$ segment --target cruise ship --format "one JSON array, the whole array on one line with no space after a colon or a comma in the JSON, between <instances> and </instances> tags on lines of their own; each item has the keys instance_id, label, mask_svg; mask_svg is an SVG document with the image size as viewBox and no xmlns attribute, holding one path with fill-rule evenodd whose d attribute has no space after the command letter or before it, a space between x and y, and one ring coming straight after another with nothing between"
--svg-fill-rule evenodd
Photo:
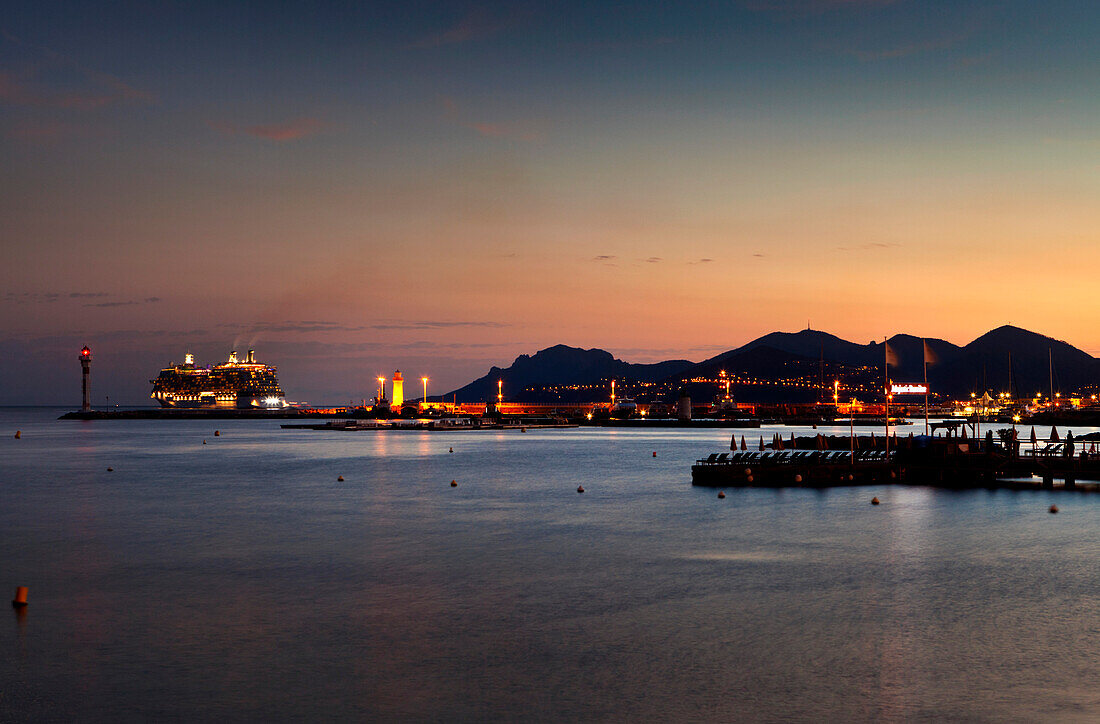
<instances>
[{"instance_id":1,"label":"cruise ship","mask_svg":"<svg viewBox=\"0 0 1100 724\"><path fill-rule=\"evenodd\" d=\"M165 408L199 408L276 409L289 407L277 379L275 367L256 362L254 350L248 350L245 361L238 360L236 351L231 352L226 363L210 366L195 366L193 355L188 351L183 363L164 368L152 382L153 387L151 397Z\"/></svg>"}]
</instances>

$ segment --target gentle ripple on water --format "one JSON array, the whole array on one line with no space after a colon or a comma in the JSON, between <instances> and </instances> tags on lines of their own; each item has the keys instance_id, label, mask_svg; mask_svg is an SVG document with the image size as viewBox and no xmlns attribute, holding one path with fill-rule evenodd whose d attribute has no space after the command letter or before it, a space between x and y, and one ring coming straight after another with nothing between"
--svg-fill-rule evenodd
<instances>
[{"instance_id":1,"label":"gentle ripple on water","mask_svg":"<svg viewBox=\"0 0 1100 724\"><path fill-rule=\"evenodd\" d=\"M728 433L693 430L563 430L469 433L326 433L282 429L273 421L167 421L55 422L57 410L0 410L0 586L29 585L30 607L0 630L0 720L320 719L743 720L1095 720L1100 717L1100 541L1100 496L1050 492L952 492L914 486L801 490L730 489L720 502L713 489L690 487L692 460L728 445Z\"/></svg>"}]
</instances>

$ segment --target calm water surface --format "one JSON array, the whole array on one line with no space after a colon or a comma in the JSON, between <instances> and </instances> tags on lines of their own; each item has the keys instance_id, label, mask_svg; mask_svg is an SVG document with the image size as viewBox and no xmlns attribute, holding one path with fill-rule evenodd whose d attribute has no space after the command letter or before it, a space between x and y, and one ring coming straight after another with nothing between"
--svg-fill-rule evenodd
<instances>
[{"instance_id":1,"label":"calm water surface","mask_svg":"<svg viewBox=\"0 0 1100 724\"><path fill-rule=\"evenodd\" d=\"M726 500L690 485L690 462L729 445L725 432L576 430L469 433L328 433L281 429L275 421L136 421L56 422L57 410L0 410L0 596L29 585L30 607L0 626L0 720L648 720L801 721L882 720L1097 721L1100 708L1100 496L1051 492L950 492L914 486L801 490L728 490Z\"/></svg>"}]
</instances>

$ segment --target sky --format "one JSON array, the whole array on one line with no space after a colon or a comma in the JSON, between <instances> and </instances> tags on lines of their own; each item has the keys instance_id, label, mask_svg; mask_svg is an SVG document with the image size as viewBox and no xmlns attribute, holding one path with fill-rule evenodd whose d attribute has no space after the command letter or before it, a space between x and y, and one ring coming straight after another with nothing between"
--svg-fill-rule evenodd
<instances>
[{"instance_id":1,"label":"sky","mask_svg":"<svg viewBox=\"0 0 1100 724\"><path fill-rule=\"evenodd\" d=\"M1100 4L1091 1L729 0L722 2L148 2L6 2L0 27L0 404L79 403L79 347L93 347L93 403L145 404L156 371L191 351L205 364L254 346L260 360L277 366L288 399L341 404L371 396L377 375L430 376L429 395L452 389L519 355L557 344L604 348L626 361L701 360L772 331L814 327L860 343L901 332L965 343L1001 324L1015 324L1100 354L1100 308L1094 296L1100 263Z\"/></svg>"}]
</instances>

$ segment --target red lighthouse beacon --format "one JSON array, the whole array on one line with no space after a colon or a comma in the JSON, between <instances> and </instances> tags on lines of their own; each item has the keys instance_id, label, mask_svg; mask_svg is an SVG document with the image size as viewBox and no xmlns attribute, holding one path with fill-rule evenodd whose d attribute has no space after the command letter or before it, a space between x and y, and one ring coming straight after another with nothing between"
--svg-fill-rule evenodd
<instances>
[{"instance_id":1,"label":"red lighthouse beacon","mask_svg":"<svg viewBox=\"0 0 1100 724\"><path fill-rule=\"evenodd\" d=\"M86 413L91 411L90 396L90 389L89 385L90 373L91 350L85 345L80 352L80 361L82 368L82 391L83 395L82 408L82 412Z\"/></svg>"}]
</instances>

